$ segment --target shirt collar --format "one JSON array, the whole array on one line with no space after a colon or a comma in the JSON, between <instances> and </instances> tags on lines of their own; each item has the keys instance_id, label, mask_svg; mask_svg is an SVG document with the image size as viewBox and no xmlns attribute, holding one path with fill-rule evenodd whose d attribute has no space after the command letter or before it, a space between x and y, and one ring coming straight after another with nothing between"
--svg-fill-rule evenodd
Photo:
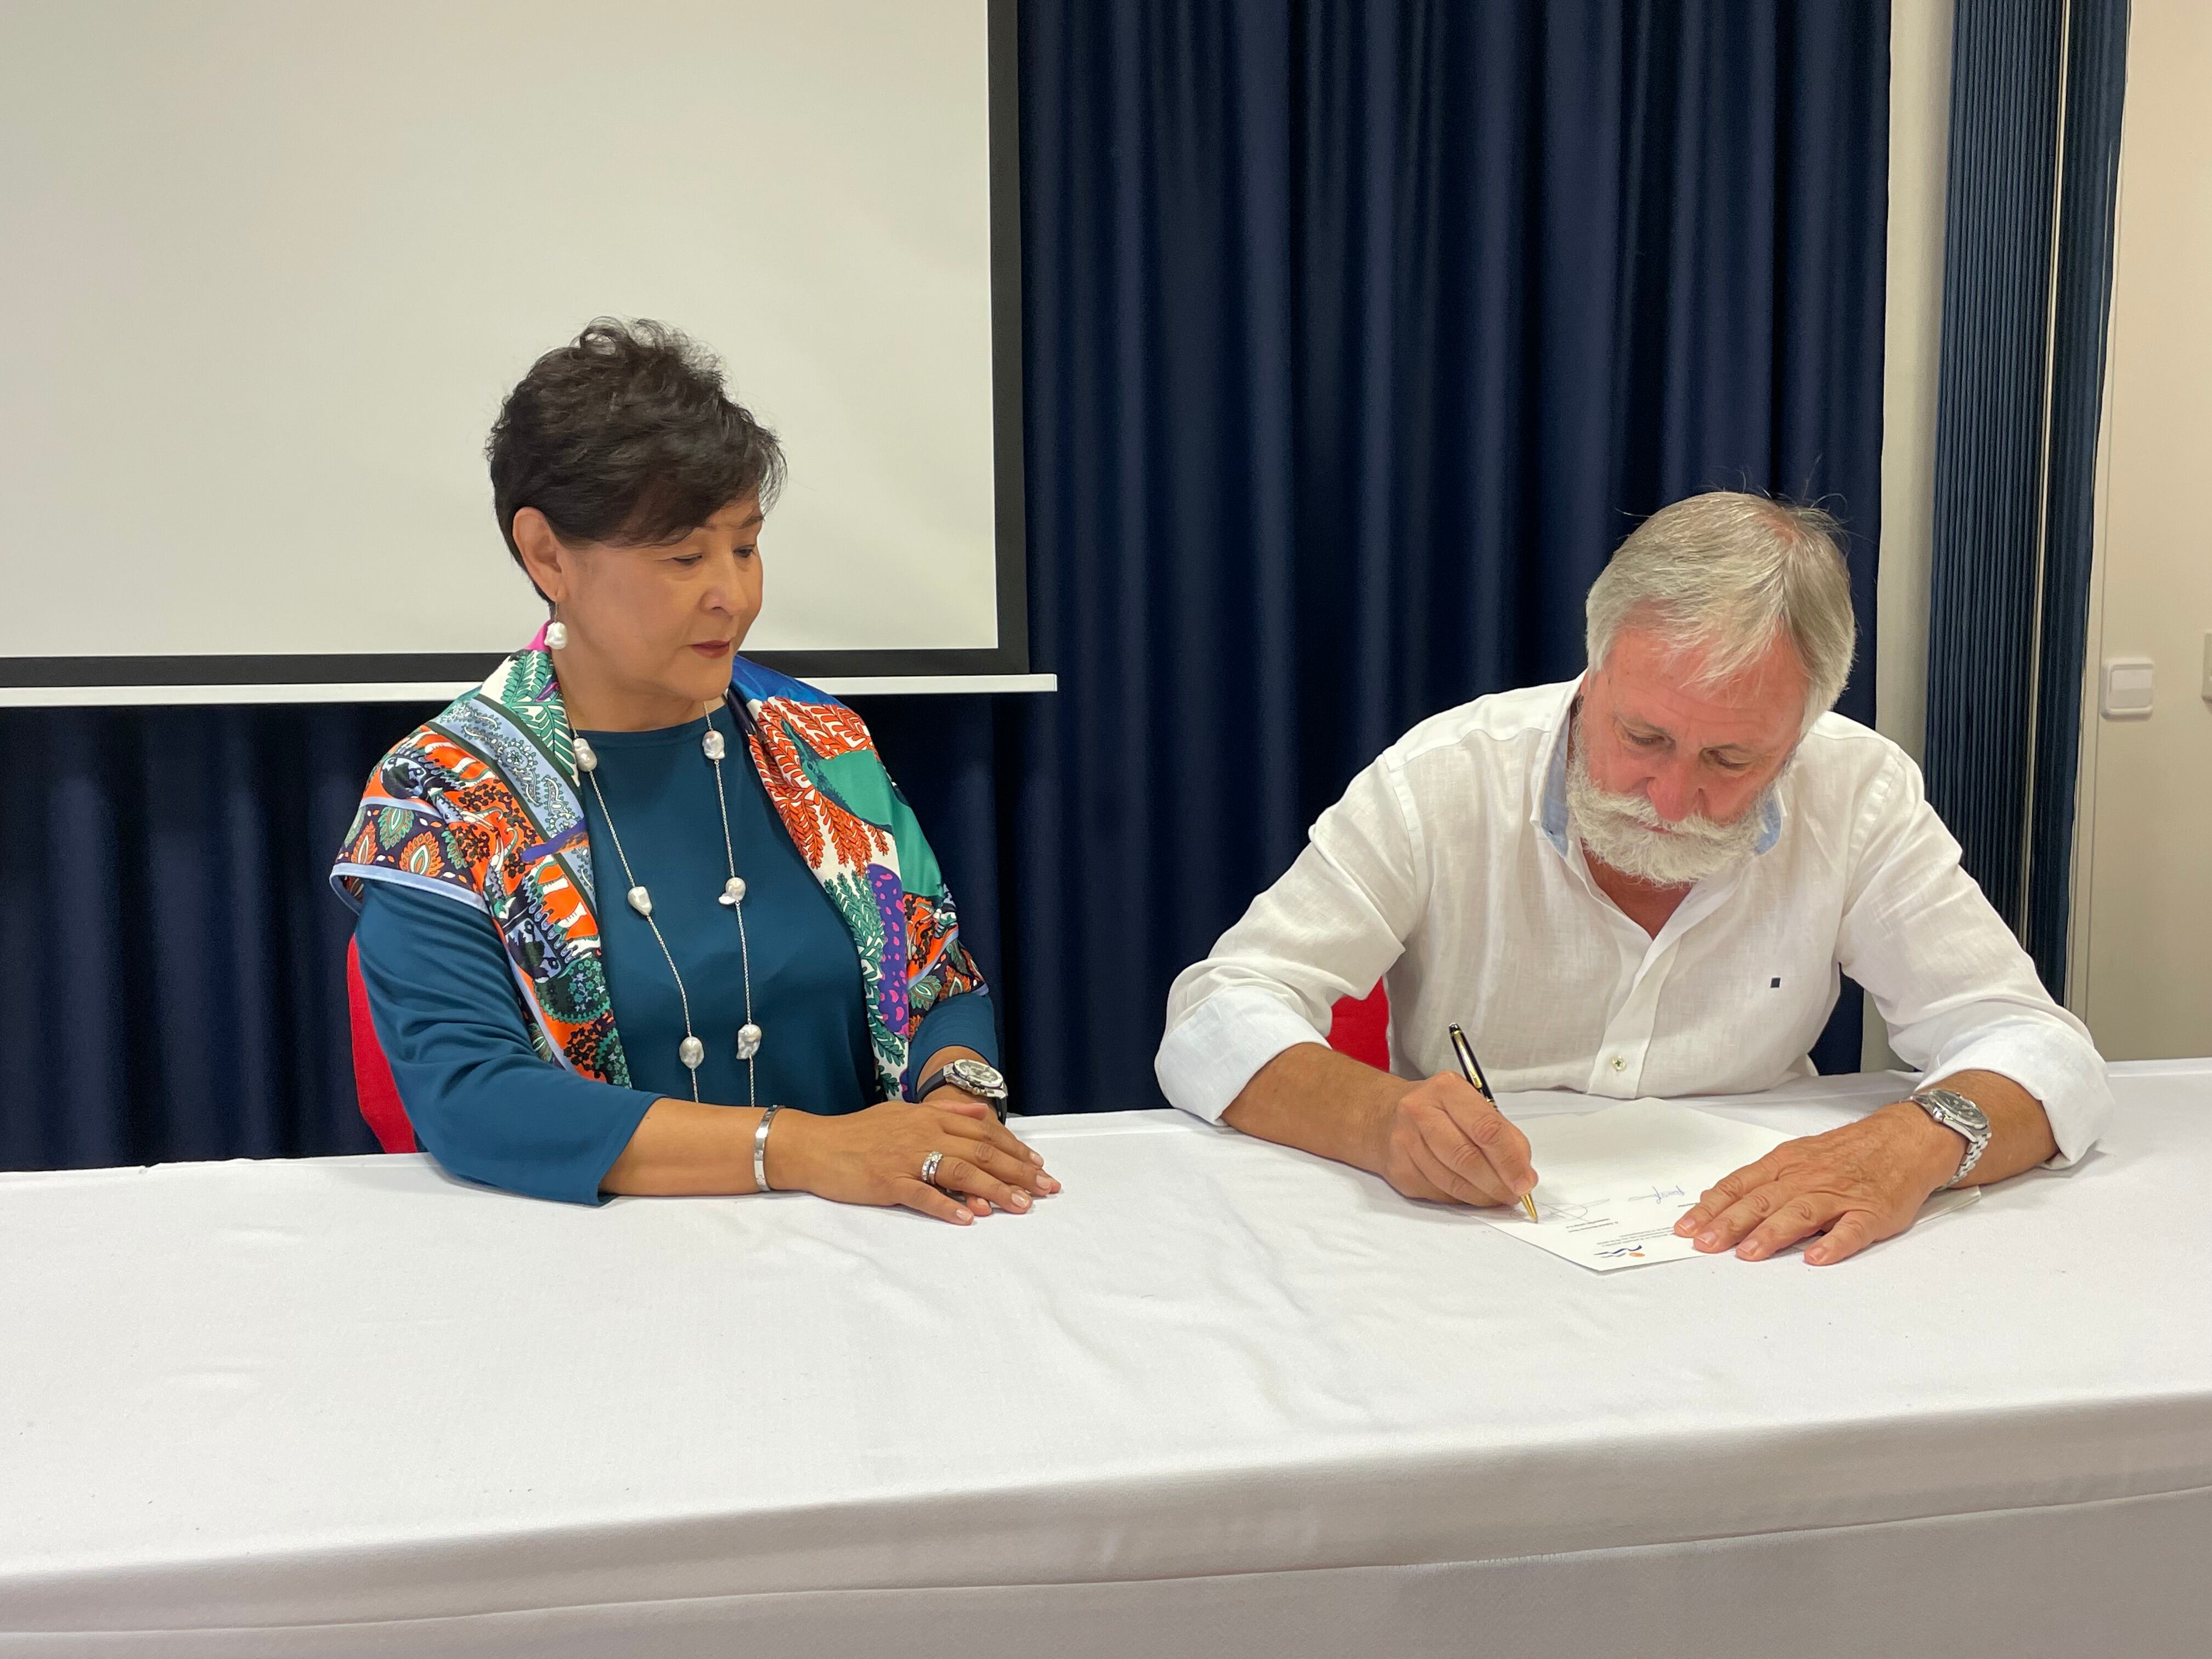
<instances>
[{"instance_id":1,"label":"shirt collar","mask_svg":"<svg viewBox=\"0 0 2212 1659\"><path fill-rule=\"evenodd\" d=\"M1778 841L1783 824L1783 816L1778 789L1768 793L1763 810L1761 831L1753 848L1754 856L1763 855L1772 848Z\"/></svg>"},{"instance_id":2,"label":"shirt collar","mask_svg":"<svg viewBox=\"0 0 2212 1659\"><path fill-rule=\"evenodd\" d=\"M1569 737L1574 708L1582 685L1579 678L1568 686L1546 752L1544 781L1534 817L1540 831L1562 857L1567 856L1570 824L1567 801ZM1763 807L1761 830L1753 848L1753 856L1764 855L1778 843L1784 819L1778 790L1768 793Z\"/></svg>"},{"instance_id":3,"label":"shirt collar","mask_svg":"<svg viewBox=\"0 0 2212 1659\"><path fill-rule=\"evenodd\" d=\"M1567 801L1568 739L1575 703L1582 684L1578 678L1567 687L1546 750L1544 784L1538 798L1534 818L1540 832L1563 858L1568 855L1569 817Z\"/></svg>"}]
</instances>

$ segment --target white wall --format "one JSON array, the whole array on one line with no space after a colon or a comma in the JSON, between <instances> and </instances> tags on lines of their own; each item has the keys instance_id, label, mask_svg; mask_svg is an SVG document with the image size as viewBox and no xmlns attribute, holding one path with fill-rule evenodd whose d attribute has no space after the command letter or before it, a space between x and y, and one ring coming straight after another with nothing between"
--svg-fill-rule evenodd
<instances>
[{"instance_id":1,"label":"white wall","mask_svg":"<svg viewBox=\"0 0 2212 1659\"><path fill-rule=\"evenodd\" d=\"M2199 693L2212 617L2212 532L2201 486L2212 441L2212 9L2199 0L2135 0L2130 46L2118 220L2075 848L2071 1005L2087 1021L2108 1059L2212 1054L2212 706ZM2102 659L2146 655L2156 664L2156 702L2148 720L2107 720L2098 715L2097 681Z\"/></svg>"},{"instance_id":2,"label":"white wall","mask_svg":"<svg viewBox=\"0 0 2212 1659\"><path fill-rule=\"evenodd\" d=\"M1877 728L1918 759L1923 754L1938 365L1940 350L1951 46L1952 0L1894 0L1892 14L1889 190L1885 339L1881 547L1874 643ZM1866 1000L1863 1064L1869 1071L1896 1066L1883 1021L1870 998Z\"/></svg>"},{"instance_id":3,"label":"white wall","mask_svg":"<svg viewBox=\"0 0 2212 1659\"><path fill-rule=\"evenodd\" d=\"M1882 529L1875 629L1877 728L1919 760L1923 750L1947 179L1952 5L1949 0L1894 0L1892 15L1889 204L1885 333Z\"/></svg>"}]
</instances>

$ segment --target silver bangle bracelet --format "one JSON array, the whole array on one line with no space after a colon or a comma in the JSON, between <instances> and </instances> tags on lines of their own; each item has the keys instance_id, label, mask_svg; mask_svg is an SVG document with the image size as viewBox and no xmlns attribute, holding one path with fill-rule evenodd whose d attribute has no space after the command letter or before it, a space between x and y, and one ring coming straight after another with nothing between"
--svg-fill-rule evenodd
<instances>
[{"instance_id":1,"label":"silver bangle bracelet","mask_svg":"<svg viewBox=\"0 0 2212 1659\"><path fill-rule=\"evenodd\" d=\"M764 1193L771 1190L765 1173L765 1152L770 1127L775 1115L782 1108L781 1103L775 1103L765 1109L757 1127L753 1140L753 1172L757 1190Z\"/></svg>"}]
</instances>

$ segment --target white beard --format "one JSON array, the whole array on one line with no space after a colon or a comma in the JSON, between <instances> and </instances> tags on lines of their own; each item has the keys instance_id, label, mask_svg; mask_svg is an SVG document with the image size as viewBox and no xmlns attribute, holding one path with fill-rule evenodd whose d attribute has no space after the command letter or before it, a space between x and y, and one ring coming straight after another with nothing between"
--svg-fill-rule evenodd
<instances>
[{"instance_id":1,"label":"white beard","mask_svg":"<svg viewBox=\"0 0 2212 1659\"><path fill-rule=\"evenodd\" d=\"M1738 866L1753 856L1777 784L1770 784L1736 821L1723 823L1696 815L1669 824L1642 794L1610 793L1598 787L1589 773L1578 719L1573 730L1567 781L1568 817L1588 856L1633 879L1666 887L1689 886Z\"/></svg>"}]
</instances>

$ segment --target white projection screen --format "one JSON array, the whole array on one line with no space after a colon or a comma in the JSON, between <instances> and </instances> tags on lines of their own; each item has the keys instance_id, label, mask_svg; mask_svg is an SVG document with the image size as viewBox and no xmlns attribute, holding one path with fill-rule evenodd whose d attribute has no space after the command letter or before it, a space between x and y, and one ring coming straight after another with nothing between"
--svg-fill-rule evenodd
<instances>
[{"instance_id":1,"label":"white projection screen","mask_svg":"<svg viewBox=\"0 0 2212 1659\"><path fill-rule=\"evenodd\" d=\"M790 479L763 534L767 605L744 650L787 672L848 686L1027 675L1019 404L1018 182L1012 0L0 0L0 700L20 704L440 696L479 676L544 619L494 520L483 445L502 396L535 358L602 314L672 323L720 356L734 392L782 438Z\"/></svg>"}]
</instances>

